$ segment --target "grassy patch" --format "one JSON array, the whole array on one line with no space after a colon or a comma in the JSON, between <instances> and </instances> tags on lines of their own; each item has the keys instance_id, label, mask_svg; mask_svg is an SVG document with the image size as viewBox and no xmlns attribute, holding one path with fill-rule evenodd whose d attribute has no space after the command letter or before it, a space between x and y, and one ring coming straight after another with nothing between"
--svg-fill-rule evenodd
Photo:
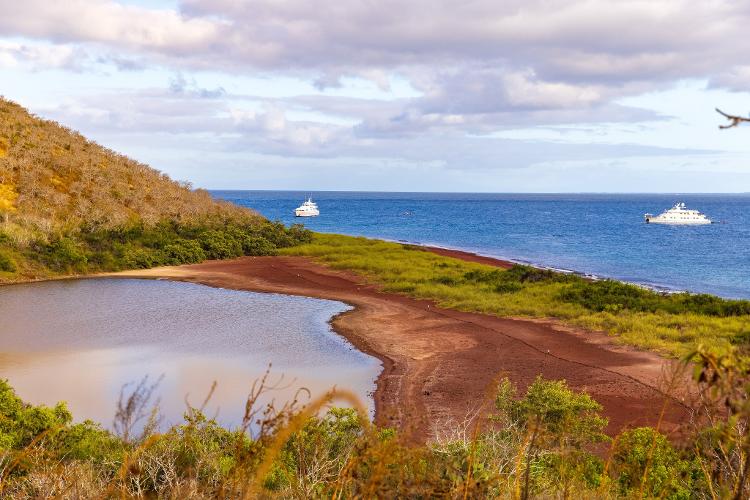
<instances>
[{"instance_id":1,"label":"grassy patch","mask_svg":"<svg viewBox=\"0 0 750 500\"><path fill-rule=\"evenodd\" d=\"M382 286L385 290L433 300L443 307L513 317L558 318L569 324L615 335L624 343L677 356L690 352L701 343L719 352L726 351L739 342L744 342L750 331L750 301L723 300L715 296L682 294L664 295L635 286L612 281L591 282L577 276L517 265L508 270L437 255L427 251L417 251L413 246L338 235L316 234L310 243L282 251L287 254L309 256L333 268L353 271Z\"/></svg>"}]
</instances>

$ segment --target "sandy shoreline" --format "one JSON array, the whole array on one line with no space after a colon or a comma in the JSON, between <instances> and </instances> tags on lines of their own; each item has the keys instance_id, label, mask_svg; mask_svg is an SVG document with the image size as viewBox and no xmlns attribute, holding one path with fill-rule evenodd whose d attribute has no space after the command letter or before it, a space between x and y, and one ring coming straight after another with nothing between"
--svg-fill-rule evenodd
<instances>
[{"instance_id":1,"label":"sandy shoreline","mask_svg":"<svg viewBox=\"0 0 750 500\"><path fill-rule=\"evenodd\" d=\"M240 290L280 293L343 301L355 308L332 319L333 329L362 351L380 359L384 365L373 396L378 424L399 427L415 441L425 441L492 403L491 387L500 376L507 376L523 390L539 374L551 379L566 379L572 388L586 391L604 406L604 413L610 421L607 431L613 435L625 427L657 424L662 406L668 402L661 427L666 432L674 431L688 419L688 409L677 400L663 394L663 374L676 364L657 355L614 344L606 335L564 327L551 321L507 318L443 309L431 302L383 292L351 273L332 270L303 257L247 257L226 261L209 261L201 264L122 272L109 276L174 279ZM512 263L460 251L425 247L434 253L508 268Z\"/></svg>"}]
</instances>

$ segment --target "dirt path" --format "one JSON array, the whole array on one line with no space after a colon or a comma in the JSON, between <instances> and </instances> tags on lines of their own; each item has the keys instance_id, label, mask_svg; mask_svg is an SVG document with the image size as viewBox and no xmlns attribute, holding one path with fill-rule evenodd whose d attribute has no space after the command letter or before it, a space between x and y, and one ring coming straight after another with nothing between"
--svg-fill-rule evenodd
<instances>
[{"instance_id":1,"label":"dirt path","mask_svg":"<svg viewBox=\"0 0 750 500\"><path fill-rule=\"evenodd\" d=\"M613 434L628 426L655 425L666 400L662 429L668 432L675 430L688 416L687 408L678 401L662 394L662 373L674 364L656 355L612 344L605 335L562 327L551 322L500 318L482 314L460 312L436 307L432 302L382 292L353 274L335 271L301 257L248 257L227 261L214 261L193 265L118 273L119 276L175 279L234 289L281 293L337 300L354 305L354 309L335 318L333 327L358 348L379 358L384 366L374 397L377 423L401 428L416 441L424 441L478 410L492 401L490 392L494 381L501 375L507 376L523 390L539 374L551 379L566 379L571 387L586 391L604 406L609 422L608 432ZM445 254L468 259L471 254L441 250ZM493 260L476 256L486 263ZM495 265L508 265L500 260Z\"/></svg>"}]
</instances>

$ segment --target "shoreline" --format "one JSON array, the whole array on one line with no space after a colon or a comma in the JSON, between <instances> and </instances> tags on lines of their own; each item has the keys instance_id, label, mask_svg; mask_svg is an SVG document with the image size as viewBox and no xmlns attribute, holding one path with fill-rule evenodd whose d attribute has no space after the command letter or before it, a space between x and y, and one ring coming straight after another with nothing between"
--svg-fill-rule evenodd
<instances>
[{"instance_id":1,"label":"shoreline","mask_svg":"<svg viewBox=\"0 0 750 500\"><path fill-rule=\"evenodd\" d=\"M508 268L514 265L521 265L566 274L570 274L594 281L610 280L639 287L665 295L682 293L695 294L705 294L715 296L727 300L750 300L750 297L720 295L714 292L696 291L672 285L639 281L633 281L604 274L590 273L574 269L557 267L523 259L516 259L509 257L499 257L485 254L478 250L466 249L444 246L433 244L373 237L366 238L422 248L444 256L454 256L463 260L491 265L504 268ZM323 233L327 234L339 234L337 233Z\"/></svg>"},{"instance_id":2,"label":"shoreline","mask_svg":"<svg viewBox=\"0 0 750 500\"><path fill-rule=\"evenodd\" d=\"M342 301L354 308L331 318L332 329L359 350L380 360L383 365L373 396L376 424L400 428L413 442L429 441L469 415L487 413L492 400L489 392L501 374L508 376L522 391L540 374L546 378L565 379L573 389L587 391L604 406L604 415L611 419L607 430L612 436L625 428L642 425L656 425L662 405L669 402L661 427L666 433L678 432L681 425L687 421L689 412L686 404L661 390L663 373L676 367L678 363L652 353L616 344L606 334L566 327L553 320L509 318L439 308L432 302L384 292L352 273L333 270L304 257L275 256L271 257L246 257L225 261L210 261L199 264L112 273L97 276L180 280L233 289L286 294ZM441 255L507 268L513 263L460 250L423 247Z\"/></svg>"}]
</instances>

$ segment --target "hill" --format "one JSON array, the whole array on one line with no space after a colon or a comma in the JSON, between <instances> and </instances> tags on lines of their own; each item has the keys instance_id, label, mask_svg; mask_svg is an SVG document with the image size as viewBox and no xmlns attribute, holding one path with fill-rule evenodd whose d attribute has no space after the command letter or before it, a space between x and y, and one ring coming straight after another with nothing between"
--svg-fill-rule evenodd
<instances>
[{"instance_id":1,"label":"hill","mask_svg":"<svg viewBox=\"0 0 750 500\"><path fill-rule=\"evenodd\" d=\"M229 203L213 200L205 190L192 190L189 184L175 181L157 170L110 150L55 122L36 117L17 104L0 97L0 281L12 281L56 275L196 262L208 258L223 258L241 255L274 253L275 248L292 245L309 236L302 228L285 229L281 224L268 222L256 213Z\"/></svg>"}]
</instances>

